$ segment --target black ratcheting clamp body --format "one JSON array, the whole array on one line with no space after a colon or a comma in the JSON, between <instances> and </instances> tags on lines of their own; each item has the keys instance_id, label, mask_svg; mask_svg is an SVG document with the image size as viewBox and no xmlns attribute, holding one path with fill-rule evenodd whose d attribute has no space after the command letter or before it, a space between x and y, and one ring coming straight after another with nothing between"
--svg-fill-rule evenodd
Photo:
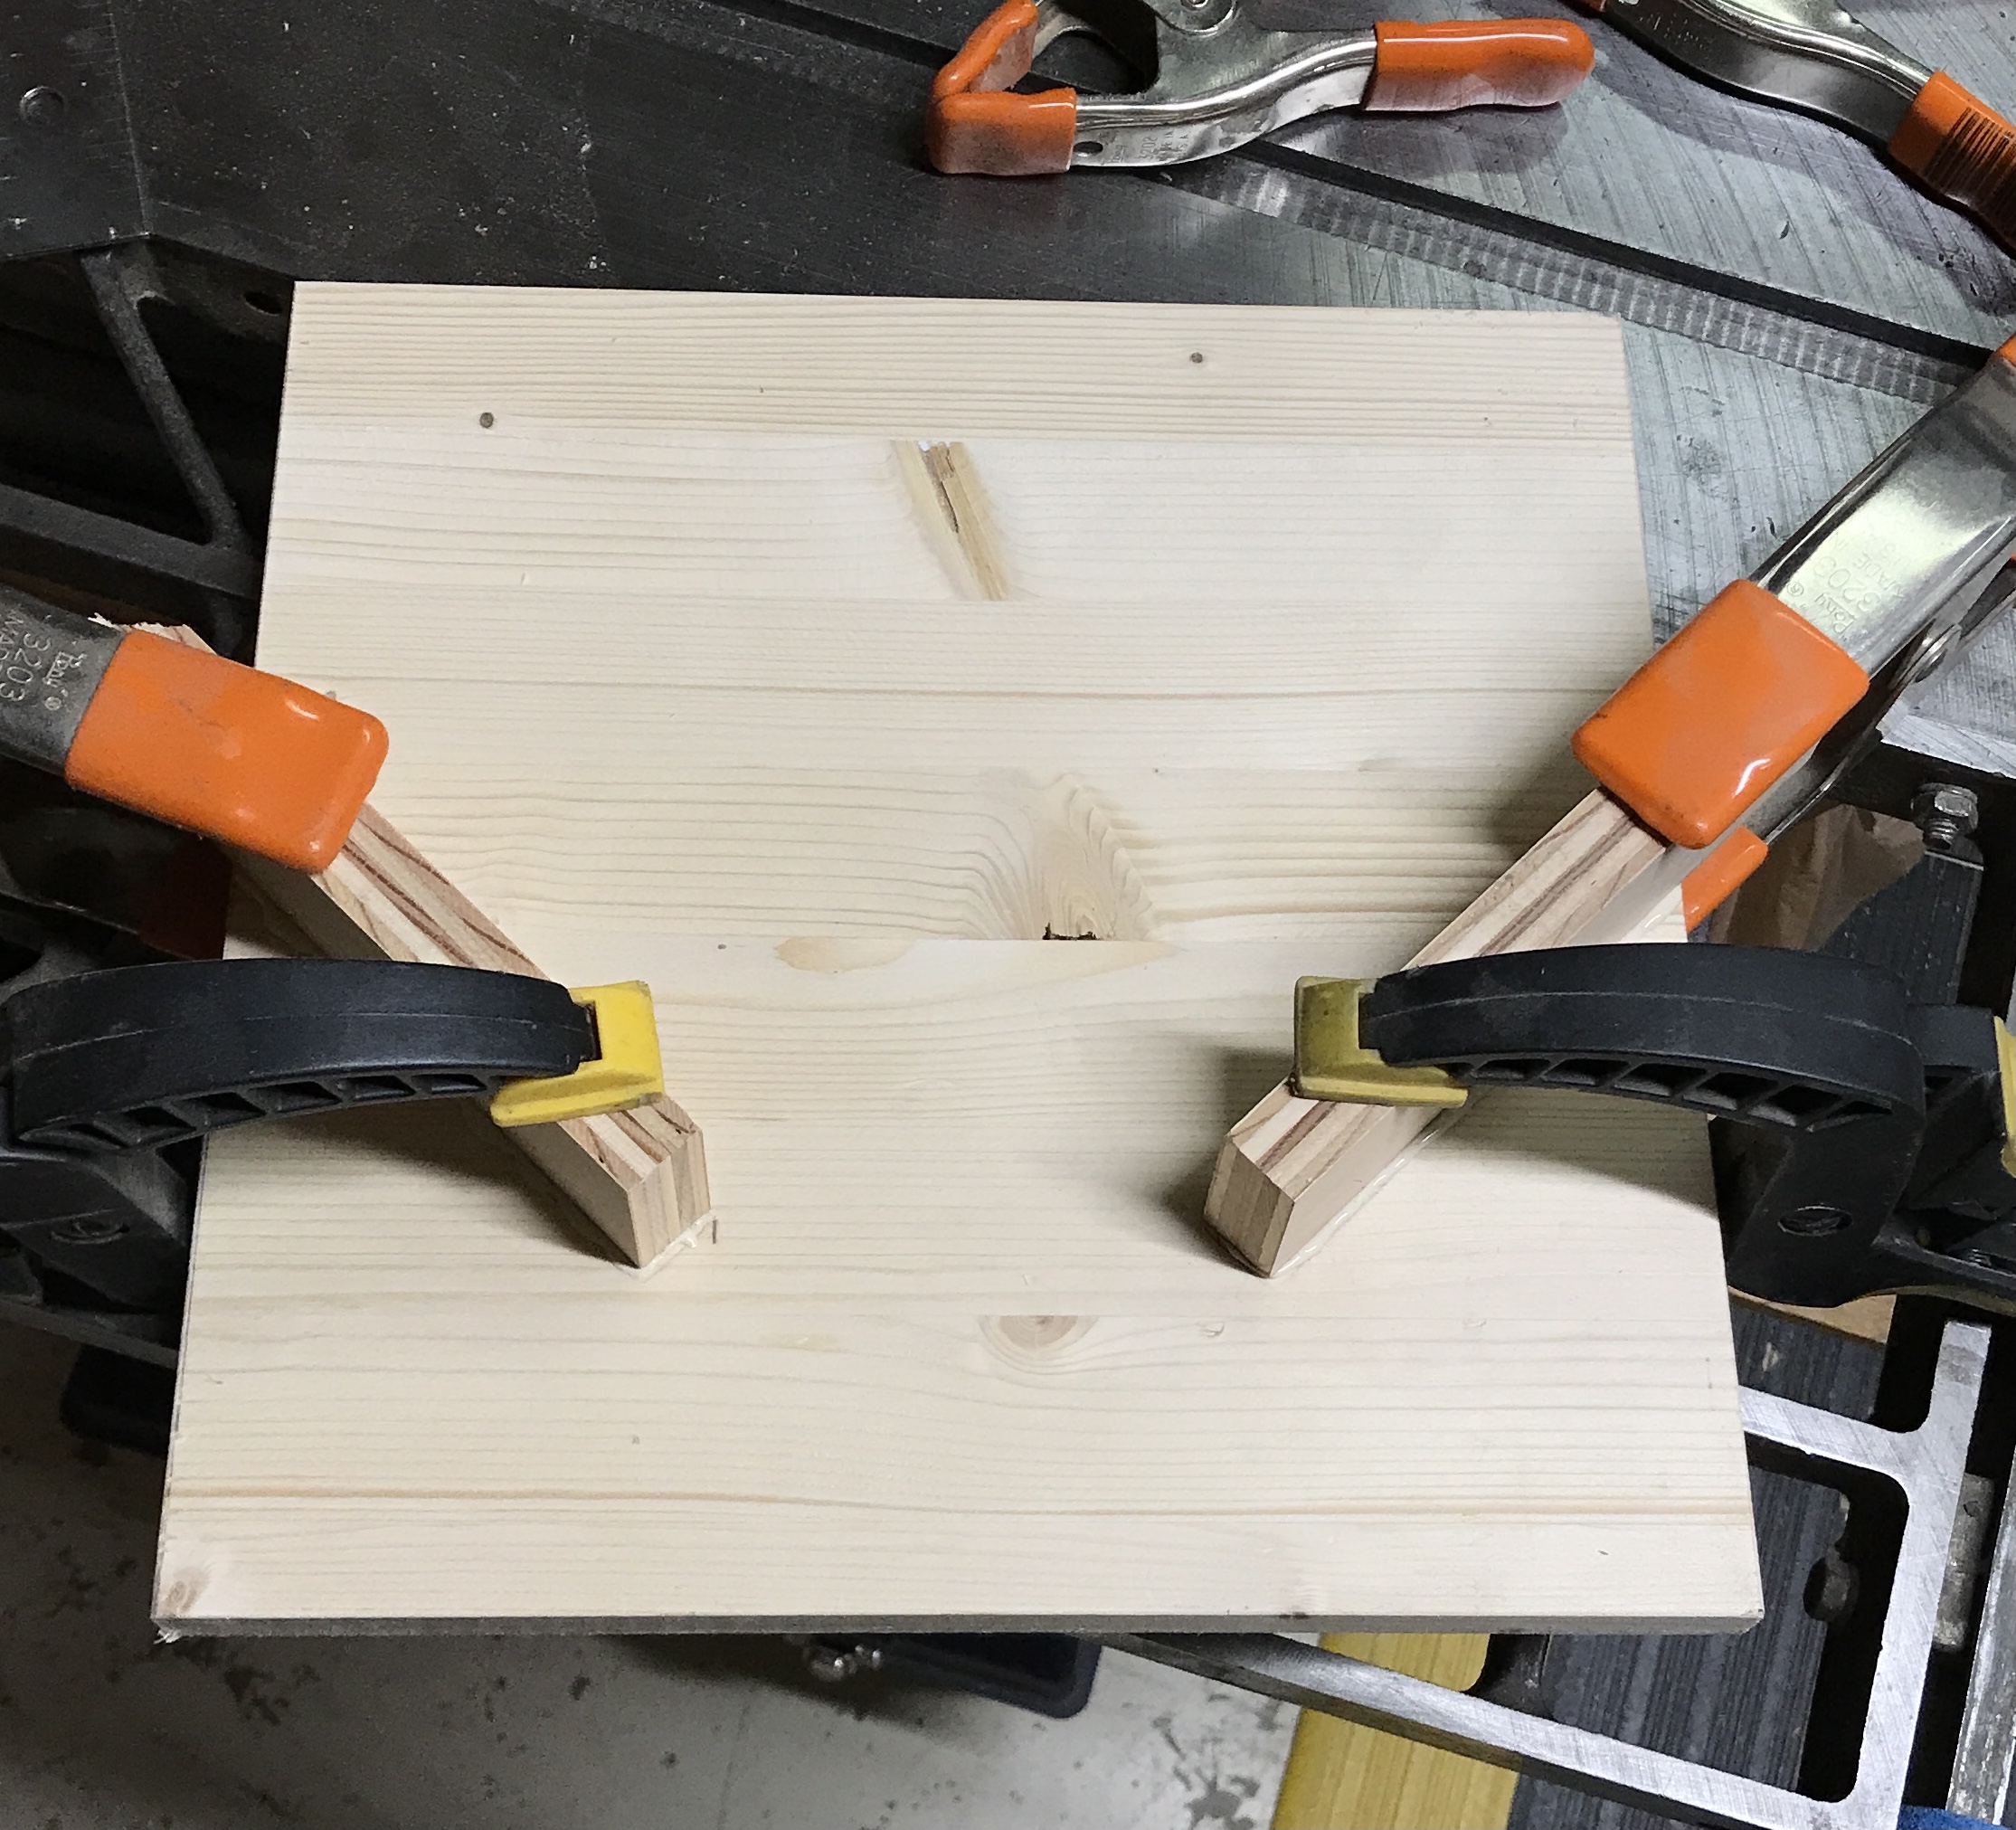
<instances>
[{"instance_id":1,"label":"black ratcheting clamp body","mask_svg":"<svg viewBox=\"0 0 2016 1830\"><path fill-rule=\"evenodd\" d=\"M566 1076L598 1057L595 1017L562 984L448 965L274 959L153 963L27 982L0 1005L0 1227L30 1263L24 1274L53 1272L117 1305L147 1310L174 1301L186 1267L186 1203L181 1198L173 1147L225 1127L255 1120L368 1105L460 1096L491 1097L506 1086Z\"/></svg>"},{"instance_id":2,"label":"black ratcheting clamp body","mask_svg":"<svg viewBox=\"0 0 2016 1830\"><path fill-rule=\"evenodd\" d=\"M1439 1070L1455 1089L1515 1086L1595 1093L1658 1103L1708 1114L1729 1282L1767 1300L1828 1307L1877 1291L1926 1289L2016 1313L2016 1152L2005 1077L2012 1057L2007 1031L1990 1012L1956 1006L1912 1006L1894 977L1853 960L1775 949L1648 944L1535 951L1424 966L1378 979L1357 1000L1355 1042L1378 1070ZM1298 1037L1299 1069L1321 1038Z\"/></svg>"}]
</instances>

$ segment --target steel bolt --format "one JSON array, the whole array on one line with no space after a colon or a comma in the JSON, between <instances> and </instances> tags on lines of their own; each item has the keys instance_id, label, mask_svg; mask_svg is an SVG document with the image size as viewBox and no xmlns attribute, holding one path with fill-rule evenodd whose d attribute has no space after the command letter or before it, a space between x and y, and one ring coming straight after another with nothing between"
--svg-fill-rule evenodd
<instances>
[{"instance_id":1,"label":"steel bolt","mask_svg":"<svg viewBox=\"0 0 2016 1830\"><path fill-rule=\"evenodd\" d=\"M1971 790L1954 784L1934 782L1923 785L1911 804L1911 818L1921 829L1927 848L1936 850L1947 850L1975 829L1979 819L1979 800Z\"/></svg>"}]
</instances>

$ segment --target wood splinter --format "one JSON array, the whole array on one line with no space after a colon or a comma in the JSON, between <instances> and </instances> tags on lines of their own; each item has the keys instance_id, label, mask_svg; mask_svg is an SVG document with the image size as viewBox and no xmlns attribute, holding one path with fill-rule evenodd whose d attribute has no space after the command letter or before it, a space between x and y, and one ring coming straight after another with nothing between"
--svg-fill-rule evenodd
<instances>
[{"instance_id":1,"label":"wood splinter","mask_svg":"<svg viewBox=\"0 0 2016 1830\"><path fill-rule=\"evenodd\" d=\"M321 873L296 871L241 851L234 861L259 888L320 948L332 955L459 965L537 977L546 975L377 811L366 802L338 857ZM628 1262L641 1268L710 1237L710 1196L701 1133L679 1105L661 1094L639 1107L554 1124L524 1125L499 1130L593 1221ZM156 631L195 648L208 646L185 628L162 628Z\"/></svg>"}]
</instances>

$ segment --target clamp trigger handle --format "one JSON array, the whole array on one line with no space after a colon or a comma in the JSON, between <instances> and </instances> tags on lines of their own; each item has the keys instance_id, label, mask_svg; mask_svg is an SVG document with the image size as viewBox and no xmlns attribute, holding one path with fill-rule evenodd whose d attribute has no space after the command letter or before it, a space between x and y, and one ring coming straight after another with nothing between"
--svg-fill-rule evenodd
<instances>
[{"instance_id":1,"label":"clamp trigger handle","mask_svg":"<svg viewBox=\"0 0 2016 1830\"><path fill-rule=\"evenodd\" d=\"M1943 71L1932 74L1887 146L1891 156L1935 194L1975 216L2004 248L2016 251L2016 127Z\"/></svg>"},{"instance_id":2,"label":"clamp trigger handle","mask_svg":"<svg viewBox=\"0 0 2016 1830\"><path fill-rule=\"evenodd\" d=\"M1018 176L1061 173L1069 169L1076 137L1076 91L1064 87L1032 95L1012 92L1012 85L1028 74L1035 54L1038 14L1034 0L1005 0L980 25L934 79L925 120L925 150L932 165L942 173Z\"/></svg>"},{"instance_id":3,"label":"clamp trigger handle","mask_svg":"<svg viewBox=\"0 0 2016 1830\"><path fill-rule=\"evenodd\" d=\"M1370 84L1362 105L1366 112L1441 112L1481 106L1546 107L1563 101L1594 68L1595 50L1586 32L1572 22L1554 18L1506 21L1380 22L1374 27L1377 44Z\"/></svg>"}]
</instances>

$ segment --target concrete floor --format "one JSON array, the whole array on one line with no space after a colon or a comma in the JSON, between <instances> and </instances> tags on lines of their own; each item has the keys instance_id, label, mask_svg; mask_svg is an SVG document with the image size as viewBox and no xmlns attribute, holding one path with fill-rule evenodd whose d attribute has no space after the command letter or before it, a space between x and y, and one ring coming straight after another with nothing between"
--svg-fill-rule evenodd
<instances>
[{"instance_id":1,"label":"concrete floor","mask_svg":"<svg viewBox=\"0 0 2016 1830\"><path fill-rule=\"evenodd\" d=\"M794 1648L765 1639L540 1638L188 1640L160 1645L147 1617L161 1465L141 1456L80 1446L60 1428L55 1405L73 1351L65 1343L0 1323L0 1809L6 1830L232 1830L293 1823L327 1830L751 1830L760 1825L904 1830L939 1825L1257 1830L1269 1823L1295 1714L1286 1707L1109 1654L1086 1711L1058 1723L978 1700L866 1683L828 1691L804 1677Z\"/></svg>"}]
</instances>

